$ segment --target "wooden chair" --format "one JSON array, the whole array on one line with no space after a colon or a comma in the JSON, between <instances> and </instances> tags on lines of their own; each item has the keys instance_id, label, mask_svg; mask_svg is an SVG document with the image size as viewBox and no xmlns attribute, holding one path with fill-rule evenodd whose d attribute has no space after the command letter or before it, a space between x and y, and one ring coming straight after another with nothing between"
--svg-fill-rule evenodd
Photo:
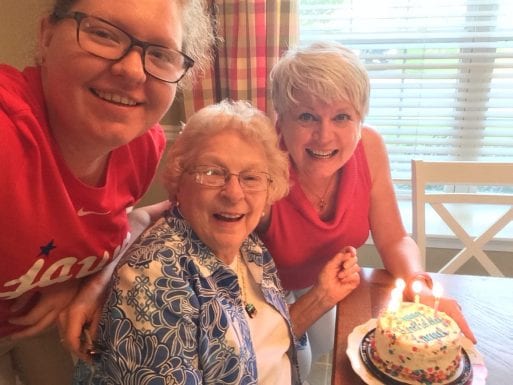
<instances>
[{"instance_id":1,"label":"wooden chair","mask_svg":"<svg viewBox=\"0 0 513 385\"><path fill-rule=\"evenodd\" d=\"M429 204L462 243L464 247L443 267L438 271L444 273L454 273L473 256L486 270L492 276L504 276L500 269L496 266L482 248L513 220L513 194L501 193L478 193L437 191L431 192L426 190L427 185L513 186L513 163L472 162L454 161L432 161L412 160L412 232L421 252L423 266L426 267L426 205ZM447 208L447 204L461 204L474 205L478 204L495 205L502 205L506 206L506 212L502 215L479 235L469 235L456 218Z\"/></svg>"}]
</instances>

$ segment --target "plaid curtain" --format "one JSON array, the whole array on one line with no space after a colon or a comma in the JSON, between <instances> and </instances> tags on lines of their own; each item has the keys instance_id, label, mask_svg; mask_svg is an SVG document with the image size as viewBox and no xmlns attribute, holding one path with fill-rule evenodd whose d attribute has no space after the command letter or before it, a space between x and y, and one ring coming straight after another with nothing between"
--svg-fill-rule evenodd
<instances>
[{"instance_id":1,"label":"plaid curtain","mask_svg":"<svg viewBox=\"0 0 513 385\"><path fill-rule=\"evenodd\" d=\"M219 0L212 2L211 12L217 26L217 33L220 40L216 49L214 64L212 70L204 75L192 88L184 91L184 106L186 118L190 116L193 112L205 106L219 101L226 98L247 100L273 118L274 113L270 96L269 73L283 51L296 43L298 38L297 23L297 8L295 0Z\"/></svg>"}]
</instances>

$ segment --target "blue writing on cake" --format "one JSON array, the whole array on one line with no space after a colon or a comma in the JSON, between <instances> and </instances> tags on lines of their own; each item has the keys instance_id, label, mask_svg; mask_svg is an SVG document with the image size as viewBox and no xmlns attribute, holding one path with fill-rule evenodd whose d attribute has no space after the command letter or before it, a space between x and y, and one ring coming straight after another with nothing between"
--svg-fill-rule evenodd
<instances>
[{"instance_id":1,"label":"blue writing on cake","mask_svg":"<svg viewBox=\"0 0 513 385\"><path fill-rule=\"evenodd\" d=\"M450 334L436 326L435 330L425 335L419 336L419 338L425 342L429 342L440 339Z\"/></svg>"}]
</instances>

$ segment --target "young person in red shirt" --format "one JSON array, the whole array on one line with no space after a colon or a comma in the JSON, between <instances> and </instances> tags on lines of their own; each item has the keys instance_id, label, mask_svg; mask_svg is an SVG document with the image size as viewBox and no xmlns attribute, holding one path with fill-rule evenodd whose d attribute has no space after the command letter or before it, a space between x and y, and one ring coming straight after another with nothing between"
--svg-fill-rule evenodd
<instances>
[{"instance_id":1,"label":"young person in red shirt","mask_svg":"<svg viewBox=\"0 0 513 385\"><path fill-rule=\"evenodd\" d=\"M14 384L17 376L25 385L70 384L73 361L60 342L54 325L59 313L71 302L83 298L94 299L110 276L115 260L153 215L162 211L163 207L142 208L128 214L150 185L165 147L165 137L159 122L172 103L180 80L208 63L208 46L211 42L210 24L200 0L107 1L93 0L66 1L57 0L50 14L42 20L38 50L38 65L19 71L7 65L0 65L0 178L4 186L0 191L0 255L2 259L0 274L0 384ZM78 307L69 320L76 335L76 346L83 325L94 321Z\"/></svg>"}]
</instances>

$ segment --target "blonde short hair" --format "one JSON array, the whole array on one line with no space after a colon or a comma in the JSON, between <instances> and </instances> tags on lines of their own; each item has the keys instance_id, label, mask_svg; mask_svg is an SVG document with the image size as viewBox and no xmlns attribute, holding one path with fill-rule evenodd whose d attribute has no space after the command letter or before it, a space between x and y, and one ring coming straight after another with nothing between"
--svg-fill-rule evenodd
<instances>
[{"instance_id":1,"label":"blonde short hair","mask_svg":"<svg viewBox=\"0 0 513 385\"><path fill-rule=\"evenodd\" d=\"M267 162L267 171L270 175L272 181L269 186L267 203L271 204L280 199L288 193L289 167L287 154L279 148L277 134L271 121L265 114L244 101L223 100L222 102L205 107L192 115L177 138L168 151L162 175L162 180L171 200L175 200L181 177L193 163L204 141L218 134L231 131L250 141L263 146Z\"/></svg>"},{"instance_id":2,"label":"blonde short hair","mask_svg":"<svg viewBox=\"0 0 513 385\"><path fill-rule=\"evenodd\" d=\"M306 95L317 101L330 104L341 99L351 103L359 115L361 122L367 116L369 105L370 83L367 71L356 54L347 48L335 42L318 42L304 48L291 49L284 54L273 68L270 75L272 84L272 98L275 110L280 115L299 105L297 98Z\"/></svg>"}]
</instances>

